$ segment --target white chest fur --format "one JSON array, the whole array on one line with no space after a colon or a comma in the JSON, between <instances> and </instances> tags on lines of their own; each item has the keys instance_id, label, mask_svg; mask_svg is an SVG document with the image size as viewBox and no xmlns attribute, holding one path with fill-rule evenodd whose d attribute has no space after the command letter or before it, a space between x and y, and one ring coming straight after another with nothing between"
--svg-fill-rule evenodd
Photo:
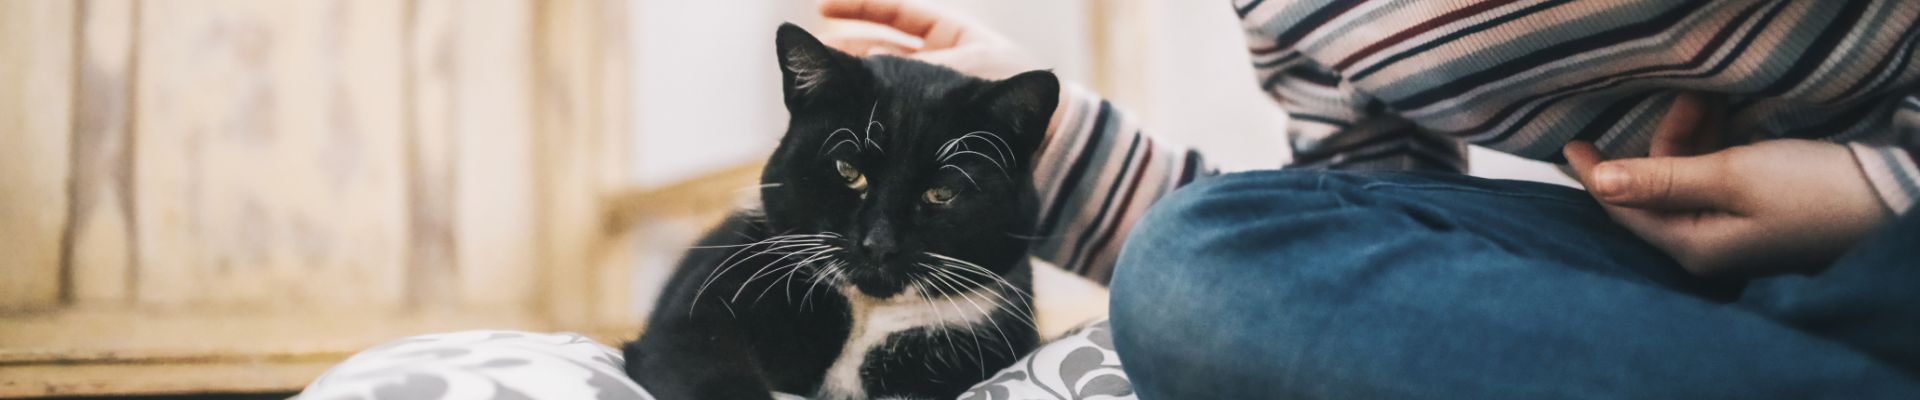
<instances>
[{"instance_id":1,"label":"white chest fur","mask_svg":"<svg viewBox=\"0 0 1920 400\"><path fill-rule=\"evenodd\" d=\"M857 399L866 398L860 369L867 356L873 349L886 343L886 339L896 333L916 328L933 326L954 327L968 327L986 323L992 312L1001 305L988 289L977 289L960 294L928 300L915 288L910 288L888 299L876 299L859 293L857 289L848 288L841 290L849 298L852 314L852 324L848 339L839 356L828 370L820 397L830 399Z\"/></svg>"}]
</instances>

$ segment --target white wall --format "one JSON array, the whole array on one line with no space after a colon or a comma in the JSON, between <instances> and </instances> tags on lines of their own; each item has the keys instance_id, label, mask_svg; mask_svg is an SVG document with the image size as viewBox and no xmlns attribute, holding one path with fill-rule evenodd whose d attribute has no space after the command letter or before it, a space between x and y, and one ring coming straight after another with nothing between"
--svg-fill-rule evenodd
<instances>
[{"instance_id":1,"label":"white wall","mask_svg":"<svg viewBox=\"0 0 1920 400\"><path fill-rule=\"evenodd\" d=\"M1135 97L1119 97L1112 100L1138 114L1149 131L1158 137L1197 148L1224 170L1271 169L1287 161L1289 153L1286 143L1284 114L1258 86L1238 20L1226 1L1143 1L1124 15L1140 21L1116 24L1118 28L1139 27L1141 32L1114 31L1111 37L1115 40L1111 52L1135 52L1120 58L1144 60L1143 77L1122 79L1144 81Z\"/></svg>"},{"instance_id":2,"label":"white wall","mask_svg":"<svg viewBox=\"0 0 1920 400\"><path fill-rule=\"evenodd\" d=\"M776 26L785 19L807 24L813 20L811 3L787 1L710 1L638 0L631 9L636 58L634 75L636 138L633 142L633 175L637 185L650 187L674 182L708 171L763 157L783 131L786 119L779 99L780 87L772 42Z\"/></svg>"}]
</instances>

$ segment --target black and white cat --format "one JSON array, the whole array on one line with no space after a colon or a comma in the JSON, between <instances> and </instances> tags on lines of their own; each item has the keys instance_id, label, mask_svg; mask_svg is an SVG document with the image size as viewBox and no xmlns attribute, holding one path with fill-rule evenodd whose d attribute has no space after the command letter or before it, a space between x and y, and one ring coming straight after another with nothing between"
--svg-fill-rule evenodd
<instances>
[{"instance_id":1,"label":"black and white cat","mask_svg":"<svg viewBox=\"0 0 1920 400\"><path fill-rule=\"evenodd\" d=\"M761 177L761 210L733 214L686 255L665 289L641 339L624 346L628 374L661 399L767 399L775 391L832 399L888 398L951 399L1037 346L1031 302L1027 236L1037 217L1030 168L1058 99L1059 83L1050 72L1032 71L999 81L980 80L943 67L889 56L859 58L831 49L800 28L789 24L779 27L776 42L790 124Z\"/></svg>"}]
</instances>

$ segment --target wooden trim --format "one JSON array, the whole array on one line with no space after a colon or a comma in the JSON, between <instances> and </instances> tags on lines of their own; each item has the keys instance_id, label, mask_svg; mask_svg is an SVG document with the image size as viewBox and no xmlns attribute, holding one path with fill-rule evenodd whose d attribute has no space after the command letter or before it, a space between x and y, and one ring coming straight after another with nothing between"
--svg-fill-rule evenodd
<instances>
[{"instance_id":1,"label":"wooden trim","mask_svg":"<svg viewBox=\"0 0 1920 400\"><path fill-rule=\"evenodd\" d=\"M609 235L619 235L644 222L672 218L717 218L736 208L742 198L758 194L745 192L754 189L765 164L758 162L749 162L701 175L662 187L650 189L629 189L616 192L607 199L605 226Z\"/></svg>"},{"instance_id":2,"label":"wooden trim","mask_svg":"<svg viewBox=\"0 0 1920 400\"><path fill-rule=\"evenodd\" d=\"M41 315L0 317L0 353L0 398L60 395L203 393L230 393L298 390L329 367L364 349L399 338L421 334L477 329L552 330L540 317L529 313L436 312L407 315L388 315L345 312L249 314L243 310L207 315L175 315L149 310L79 309Z\"/></svg>"},{"instance_id":3,"label":"wooden trim","mask_svg":"<svg viewBox=\"0 0 1920 400\"><path fill-rule=\"evenodd\" d=\"M191 395L296 392L339 360L333 359L294 362L280 361L245 361L194 363L74 365L57 368L28 368L0 366L0 397L85 396L117 395L135 393L146 395Z\"/></svg>"}]
</instances>

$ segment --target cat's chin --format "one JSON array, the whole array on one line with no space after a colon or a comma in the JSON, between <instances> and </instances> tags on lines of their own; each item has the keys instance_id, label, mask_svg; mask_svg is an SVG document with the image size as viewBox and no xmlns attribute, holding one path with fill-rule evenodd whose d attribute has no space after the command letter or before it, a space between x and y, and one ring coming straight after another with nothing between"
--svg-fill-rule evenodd
<instances>
[{"instance_id":1,"label":"cat's chin","mask_svg":"<svg viewBox=\"0 0 1920 400\"><path fill-rule=\"evenodd\" d=\"M848 283L842 283L840 288L841 292L850 298L863 301L884 302L903 301L909 299L917 298L918 294L914 293L912 288L901 282L881 277L872 276L851 278Z\"/></svg>"}]
</instances>

